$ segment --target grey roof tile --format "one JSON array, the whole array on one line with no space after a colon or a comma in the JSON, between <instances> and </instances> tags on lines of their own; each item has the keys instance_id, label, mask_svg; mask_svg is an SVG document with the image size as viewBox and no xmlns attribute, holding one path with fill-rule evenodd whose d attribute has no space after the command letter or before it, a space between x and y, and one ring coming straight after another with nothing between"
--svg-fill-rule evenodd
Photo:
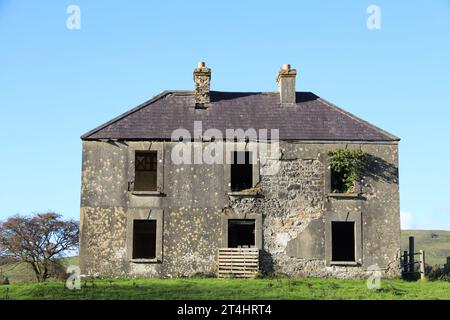
<instances>
[{"instance_id":1,"label":"grey roof tile","mask_svg":"<svg viewBox=\"0 0 450 320\"><path fill-rule=\"evenodd\" d=\"M170 139L173 131L179 128L184 128L190 131L193 136L193 121L202 121L203 131L212 128L220 129L225 135L225 128L234 129L241 128L245 130L251 128L258 129L279 129L280 140L359 141L398 141L399 138L341 109L310 92L297 92L297 103L292 106L280 105L278 93L244 92L225 92L211 91L211 103L206 110L194 109L195 102L192 91L165 91L150 100L85 134L81 138L85 140L108 139Z\"/></svg>"}]
</instances>

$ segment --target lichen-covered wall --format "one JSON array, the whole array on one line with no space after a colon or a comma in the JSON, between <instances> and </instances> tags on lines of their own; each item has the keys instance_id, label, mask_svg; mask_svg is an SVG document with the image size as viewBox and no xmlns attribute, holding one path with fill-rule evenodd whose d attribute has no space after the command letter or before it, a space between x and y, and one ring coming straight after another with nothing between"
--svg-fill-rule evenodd
<instances>
[{"instance_id":1,"label":"lichen-covered wall","mask_svg":"<svg viewBox=\"0 0 450 320\"><path fill-rule=\"evenodd\" d=\"M400 246L399 198L397 164L397 144L367 144L306 143L281 142L280 171L274 175L261 175L256 183L257 197L229 195L229 171L225 165L174 165L170 159L174 142L114 142L84 141L81 200L81 227L80 262L83 273L92 275L149 276L173 277L216 273L217 249L223 246L224 234L223 222L227 217L251 215L262 216L262 240L261 261L262 271L280 273L295 276L337 277L350 278L367 276L366 269L375 264L385 271L385 276L394 277L400 273L396 259ZM329 174L326 152L337 148L361 148L372 156L372 169L364 176L358 187L363 196L351 198L329 197ZM158 209L161 213L162 233L162 259L154 263L135 263L130 260L130 221L143 213L155 214ZM162 154L159 160L161 194L142 195L129 192L131 151L145 149L157 148ZM357 252L358 263L354 266L338 266L330 264L330 221L352 219L357 225L356 231L360 239Z\"/></svg>"}]
</instances>

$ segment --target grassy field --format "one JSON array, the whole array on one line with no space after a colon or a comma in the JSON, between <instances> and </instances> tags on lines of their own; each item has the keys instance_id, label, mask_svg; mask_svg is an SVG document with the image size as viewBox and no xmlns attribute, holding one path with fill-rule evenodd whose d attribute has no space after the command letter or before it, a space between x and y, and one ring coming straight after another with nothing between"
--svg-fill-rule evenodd
<instances>
[{"instance_id":1,"label":"grassy field","mask_svg":"<svg viewBox=\"0 0 450 320\"><path fill-rule=\"evenodd\" d=\"M11 284L7 286L0 286L0 299L177 299L450 299L450 282L437 281L417 282L408 282L400 280L382 280L382 289L373 291L367 289L365 280L307 279L273 279L267 278L250 280L202 278L180 279L123 279L87 281L83 280L81 290L67 290L62 281L51 281L41 284L34 283L34 276L30 266L22 263L0 266L0 274L7 274ZM433 265L445 263L445 257L450 256L450 231L420 230L402 230L402 250L406 249L409 235L415 236L416 250L423 249L426 253L427 264ZM64 258L64 265L78 265L78 257Z\"/></svg>"},{"instance_id":2,"label":"grassy field","mask_svg":"<svg viewBox=\"0 0 450 320\"><path fill-rule=\"evenodd\" d=\"M8 278L11 284L17 284L22 283L31 282L35 281L35 275L30 265L25 263L10 263L12 264L0 265L0 276L3 274L8 276ZM79 261L78 256L63 258L62 262L64 266L74 265L78 265Z\"/></svg>"},{"instance_id":3,"label":"grassy field","mask_svg":"<svg viewBox=\"0 0 450 320\"><path fill-rule=\"evenodd\" d=\"M402 251L408 250L408 236L414 236L415 240L415 248L416 253L420 249L425 251L426 261L427 264L432 266L439 265L443 265L446 261L446 257L450 256L450 231L430 230L402 230Z\"/></svg>"},{"instance_id":4,"label":"grassy field","mask_svg":"<svg viewBox=\"0 0 450 320\"><path fill-rule=\"evenodd\" d=\"M408 244L408 236L415 236L416 251L421 250L419 249L425 250L427 264L432 266L437 265L443 265L446 261L446 257L450 255L450 231L426 230L402 230L402 251L407 250ZM0 265L0 274L7 274L11 284L15 284L34 281L34 275L30 266L26 264L21 263L17 264ZM64 263L66 266L71 265L78 265L78 257L64 258Z\"/></svg>"},{"instance_id":5,"label":"grassy field","mask_svg":"<svg viewBox=\"0 0 450 320\"><path fill-rule=\"evenodd\" d=\"M419 249L425 250L427 263L432 266L437 265L443 265L446 261L446 257L450 256L450 231L432 230L402 230L401 234L402 244L402 250L408 250L408 236L415 236L415 243L416 251L421 250ZM0 265L0 274L3 273L8 274L11 283L20 283L34 280L33 272L30 266L25 264L14 264L12 265ZM78 265L78 256L63 259L66 266L71 265Z\"/></svg>"},{"instance_id":6,"label":"grassy field","mask_svg":"<svg viewBox=\"0 0 450 320\"><path fill-rule=\"evenodd\" d=\"M420 282L408 282L400 280L383 280L381 290L368 290L365 281L361 280L311 279L252 279L248 280L232 279L197 278L187 279L124 279L83 281L81 290L67 290L62 282L51 282L39 284L21 284L6 286L0 286L0 299L450 299L450 282L436 281Z\"/></svg>"}]
</instances>

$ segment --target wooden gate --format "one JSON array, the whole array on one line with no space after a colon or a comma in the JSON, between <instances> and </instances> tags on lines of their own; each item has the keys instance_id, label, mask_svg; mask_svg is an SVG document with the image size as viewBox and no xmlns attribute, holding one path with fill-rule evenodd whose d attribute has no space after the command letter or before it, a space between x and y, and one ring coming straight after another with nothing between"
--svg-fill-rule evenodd
<instances>
[{"instance_id":1,"label":"wooden gate","mask_svg":"<svg viewBox=\"0 0 450 320\"><path fill-rule=\"evenodd\" d=\"M259 268L259 250L256 248L220 248L218 251L218 277L221 278L226 277L249 278L254 277L258 274Z\"/></svg>"},{"instance_id":2,"label":"wooden gate","mask_svg":"<svg viewBox=\"0 0 450 320\"><path fill-rule=\"evenodd\" d=\"M414 245L414 237L410 236L409 239L409 253L405 250L402 257L400 257L401 261L402 272L402 276L406 277L410 277L415 275L419 273L421 279L426 279L425 268L425 253L423 250L419 250L419 252L415 252ZM415 261L415 257L417 254L419 257L419 261ZM418 263L419 267L418 273L415 267Z\"/></svg>"}]
</instances>

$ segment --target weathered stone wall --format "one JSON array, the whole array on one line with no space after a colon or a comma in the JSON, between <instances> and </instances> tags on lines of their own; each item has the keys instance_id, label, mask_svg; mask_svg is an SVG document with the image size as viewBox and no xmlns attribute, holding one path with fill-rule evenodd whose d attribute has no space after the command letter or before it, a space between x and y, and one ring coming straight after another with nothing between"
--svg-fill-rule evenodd
<instances>
[{"instance_id":1,"label":"weathered stone wall","mask_svg":"<svg viewBox=\"0 0 450 320\"><path fill-rule=\"evenodd\" d=\"M171 152L174 142L117 142L83 141L83 164L81 202L81 227L80 262L83 273L95 275L146 276L187 276L199 273L215 273L217 249L223 245L223 218L229 215L262 215L262 250L261 261L264 272L274 272L297 276L340 277L346 278L367 276L367 268L376 264L385 271L385 275L391 277L398 275L398 264L396 258L400 245L399 203L396 144L324 144L281 142L280 171L274 175L261 175L255 186L259 197L245 197L229 195L229 172L226 165L174 165L171 161ZM361 148L372 156L373 170L367 173L359 185L363 197L347 198L329 197L329 172L326 154L327 150L346 148ZM142 209L153 215L155 210L163 210L162 257L160 262L143 264L130 261L130 221L138 214L142 214ZM128 191L129 179L130 151L136 149L158 148L163 154L160 162L162 193L157 195L137 195ZM337 219L353 219L357 225L356 231L360 239L357 266L335 266L330 263L330 222Z\"/></svg>"}]
</instances>

